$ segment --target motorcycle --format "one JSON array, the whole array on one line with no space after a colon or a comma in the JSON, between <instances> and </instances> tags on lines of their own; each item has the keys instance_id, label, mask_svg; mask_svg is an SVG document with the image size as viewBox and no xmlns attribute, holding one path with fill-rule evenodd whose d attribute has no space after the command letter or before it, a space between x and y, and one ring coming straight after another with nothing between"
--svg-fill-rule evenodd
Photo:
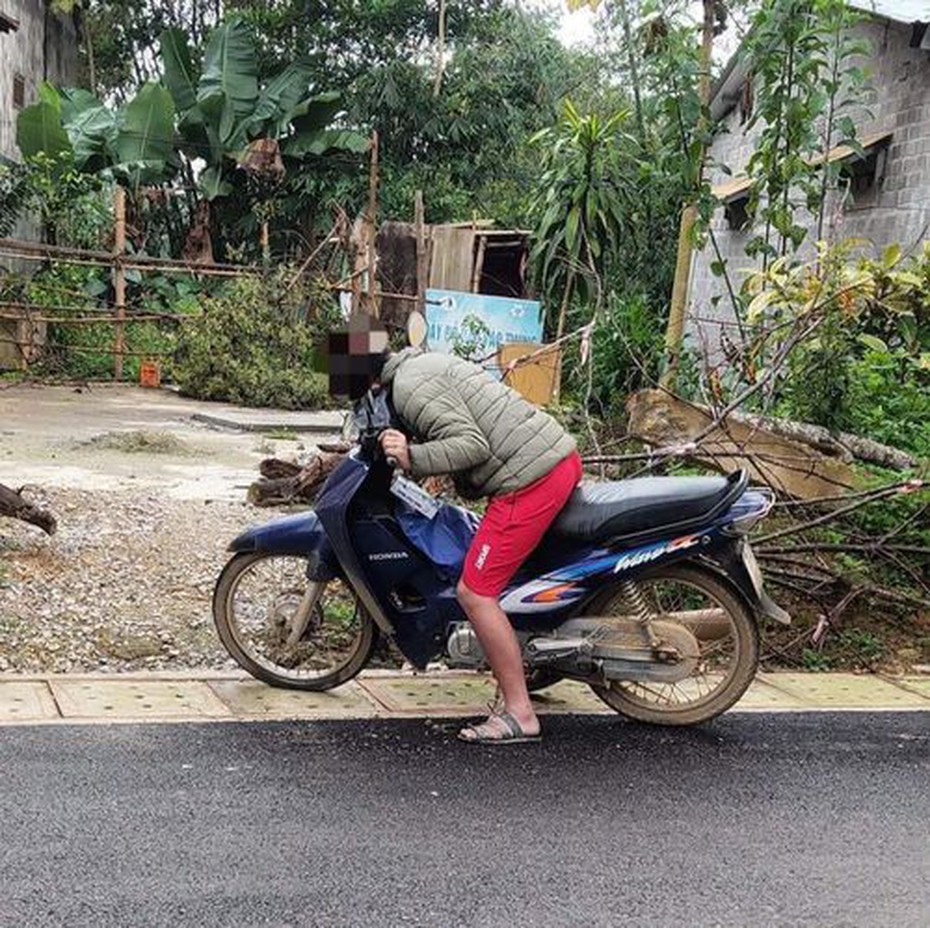
<instances>
[{"instance_id":1,"label":"motorcycle","mask_svg":"<svg viewBox=\"0 0 930 928\"><path fill-rule=\"evenodd\" d=\"M766 618L788 625L790 617L767 596L747 535L774 505L771 491L748 488L748 474L743 469L725 477L651 477L581 485L504 593L500 602L519 639L531 689L539 689L564 678L585 683L613 710L642 722L684 726L709 720L734 705L752 682L759 662L759 623ZM346 682L365 668L383 635L418 669L438 660L450 668L487 669L484 653L454 594L477 517L463 508L440 501L400 474L380 450L380 434L395 424L386 394L373 389L355 408L358 443L327 479L312 510L248 529L229 545L232 556L218 578L213 601L215 625L227 652L250 674L276 687L323 691Z\"/></svg>"}]
</instances>

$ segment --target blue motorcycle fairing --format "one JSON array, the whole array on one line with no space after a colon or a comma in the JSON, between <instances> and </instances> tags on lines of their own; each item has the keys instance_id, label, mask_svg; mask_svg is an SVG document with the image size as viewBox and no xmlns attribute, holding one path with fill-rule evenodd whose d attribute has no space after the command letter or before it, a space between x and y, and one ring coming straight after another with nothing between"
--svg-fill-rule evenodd
<instances>
[{"instance_id":1,"label":"blue motorcycle fairing","mask_svg":"<svg viewBox=\"0 0 930 928\"><path fill-rule=\"evenodd\" d=\"M315 510L344 572L363 605L379 627L387 634L395 634L394 625L372 590L368 577L355 551L355 541L365 536L353 517L350 531L350 512L354 517L363 508L368 510L368 515L389 515L388 492L380 494L365 494L361 493L373 470L360 456L357 449L349 453L340 465L330 474L316 499ZM367 495L366 506L358 498ZM387 471L386 464L380 470L385 477ZM378 496L387 497L379 502Z\"/></svg>"},{"instance_id":2,"label":"blue motorcycle fairing","mask_svg":"<svg viewBox=\"0 0 930 928\"><path fill-rule=\"evenodd\" d=\"M341 574L338 561L317 514L313 510L274 520L268 523L251 527L234 539L228 547L229 551L239 553L262 552L308 558L307 576L312 580L323 581L333 579Z\"/></svg>"}]
</instances>

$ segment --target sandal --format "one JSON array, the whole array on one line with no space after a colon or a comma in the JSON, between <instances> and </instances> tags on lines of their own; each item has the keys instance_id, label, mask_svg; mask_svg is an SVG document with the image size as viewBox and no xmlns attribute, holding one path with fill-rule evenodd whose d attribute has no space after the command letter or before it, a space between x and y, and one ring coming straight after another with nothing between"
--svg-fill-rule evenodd
<instances>
[{"instance_id":1,"label":"sandal","mask_svg":"<svg viewBox=\"0 0 930 928\"><path fill-rule=\"evenodd\" d=\"M537 742L541 741L541 733L529 734L524 731L519 723L509 712L493 713L488 720L482 723L463 728L458 734L459 739L468 743L489 744L506 744ZM507 728L503 731L488 724L494 719L500 720Z\"/></svg>"}]
</instances>

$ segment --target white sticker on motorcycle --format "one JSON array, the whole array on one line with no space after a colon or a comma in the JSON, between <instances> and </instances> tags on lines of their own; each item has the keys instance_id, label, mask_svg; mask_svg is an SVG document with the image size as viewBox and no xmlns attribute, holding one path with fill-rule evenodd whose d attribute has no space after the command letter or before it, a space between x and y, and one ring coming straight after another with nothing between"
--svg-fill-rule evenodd
<instances>
[{"instance_id":1,"label":"white sticker on motorcycle","mask_svg":"<svg viewBox=\"0 0 930 928\"><path fill-rule=\"evenodd\" d=\"M701 535L693 535L679 538L672 541L654 546L650 548L636 550L620 557L614 566L613 573L618 573L654 561L667 554L697 545L700 541Z\"/></svg>"},{"instance_id":2,"label":"white sticker on motorcycle","mask_svg":"<svg viewBox=\"0 0 930 928\"><path fill-rule=\"evenodd\" d=\"M435 518L441 507L441 503L412 481L397 474L391 485L391 491L393 495L405 502L408 506L428 519Z\"/></svg>"}]
</instances>

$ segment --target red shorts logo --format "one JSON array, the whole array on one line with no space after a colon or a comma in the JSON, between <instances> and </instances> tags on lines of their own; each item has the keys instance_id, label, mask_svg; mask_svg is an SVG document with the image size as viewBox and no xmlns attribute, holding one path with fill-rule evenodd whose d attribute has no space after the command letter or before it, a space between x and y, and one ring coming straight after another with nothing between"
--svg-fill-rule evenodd
<instances>
[{"instance_id":1,"label":"red shorts logo","mask_svg":"<svg viewBox=\"0 0 930 928\"><path fill-rule=\"evenodd\" d=\"M488 544L483 544L475 560L474 565L477 570L481 570L485 563L492 547Z\"/></svg>"}]
</instances>

